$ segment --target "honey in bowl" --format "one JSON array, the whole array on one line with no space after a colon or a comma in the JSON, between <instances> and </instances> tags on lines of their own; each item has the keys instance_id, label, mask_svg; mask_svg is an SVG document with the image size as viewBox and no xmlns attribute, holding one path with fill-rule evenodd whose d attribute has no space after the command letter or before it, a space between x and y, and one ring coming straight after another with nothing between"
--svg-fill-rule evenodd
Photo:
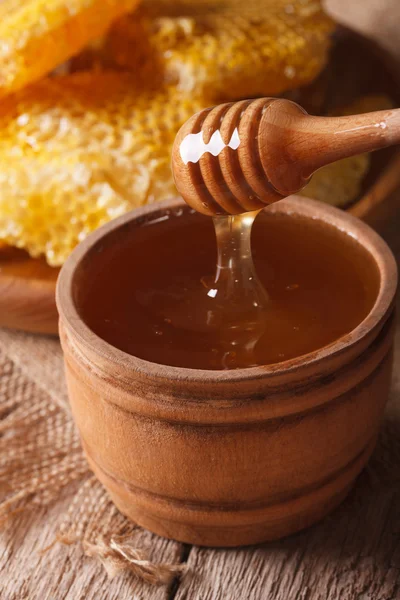
<instances>
[{"instance_id":1,"label":"honey in bowl","mask_svg":"<svg viewBox=\"0 0 400 600\"><path fill-rule=\"evenodd\" d=\"M92 260L85 286L76 286L77 302L82 318L96 334L120 350L153 363L196 369L223 370L274 364L307 354L328 345L354 329L369 313L376 299L379 285L378 269L371 255L352 237L321 221L266 211L261 211L254 224L251 241L256 276L259 278L258 295L254 296L254 284L249 287L250 298L245 299L247 270L235 272L241 274L240 287L231 298L224 296L229 286L215 285L216 243L212 220L185 208L178 208L135 227L134 235L122 235L118 244L100 246L101 260ZM255 327L249 327L249 304L260 299L261 310ZM235 273L228 269L230 285L235 285Z\"/></svg>"},{"instance_id":2,"label":"honey in bowl","mask_svg":"<svg viewBox=\"0 0 400 600\"><path fill-rule=\"evenodd\" d=\"M257 216L252 235L255 269L267 294L266 328L253 350L260 367L221 369L222 356L211 355L212 342L220 344L221 337L209 330L206 336L182 329L187 313L181 309L179 327L153 319L156 310L163 314L185 301L194 315L194 291L199 291L196 307L211 306L215 314L213 298L207 295L214 280L216 248L212 219L192 213L176 200L143 208L106 225L81 244L64 265L58 281L57 301L71 407L91 468L109 492L117 507L136 523L166 537L202 545L233 546L258 543L288 535L320 519L343 499L374 447L390 385L397 266L386 244L368 226L334 208L303 198L293 197L275 204ZM171 367L167 364L204 367L209 369Z\"/></svg>"}]
</instances>

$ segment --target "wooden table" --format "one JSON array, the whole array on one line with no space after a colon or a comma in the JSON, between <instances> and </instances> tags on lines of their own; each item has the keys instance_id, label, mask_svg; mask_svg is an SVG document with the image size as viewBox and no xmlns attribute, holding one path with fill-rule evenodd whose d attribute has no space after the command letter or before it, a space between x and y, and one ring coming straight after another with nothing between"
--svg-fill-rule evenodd
<instances>
[{"instance_id":1,"label":"wooden table","mask_svg":"<svg viewBox=\"0 0 400 600\"><path fill-rule=\"evenodd\" d=\"M344 503L320 524L285 540L256 547L233 550L217 550L187 546L160 538L140 529L135 534L138 547L148 547L154 560L186 562L189 572L169 587L151 587L125 574L110 582L101 566L92 559L84 558L79 548L58 545L42 556L39 551L52 541L57 518L68 503L67 496L53 507L25 513L7 524L0 535L0 600L286 600L400 600L400 322L397 330L394 377L392 393L378 446L367 468L359 478L354 489ZM400 216L386 228L385 236L400 259ZM0 349L7 347L7 352L12 355L14 341L19 334L2 332L0 336ZM40 355L40 342L36 339L33 346ZM20 368L32 368L25 358ZM40 368L34 384L40 385ZM54 352L60 351L54 340Z\"/></svg>"}]
</instances>

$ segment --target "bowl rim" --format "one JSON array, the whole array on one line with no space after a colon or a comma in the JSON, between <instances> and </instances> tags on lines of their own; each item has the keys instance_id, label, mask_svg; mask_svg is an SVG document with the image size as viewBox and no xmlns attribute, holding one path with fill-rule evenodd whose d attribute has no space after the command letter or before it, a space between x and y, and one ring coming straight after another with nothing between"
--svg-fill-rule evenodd
<instances>
[{"instance_id":1,"label":"bowl rim","mask_svg":"<svg viewBox=\"0 0 400 600\"><path fill-rule=\"evenodd\" d=\"M75 274L90 250L104 238L109 236L128 223L141 222L164 211L185 208L194 213L181 198L174 198L135 209L113 220L94 231L74 249L62 267L57 281L56 294L56 301L61 323L65 322L84 348L88 348L92 353L123 368L126 372L139 373L155 380L182 381L186 382L231 383L267 378L276 374L283 375L292 373L305 366L314 366L330 357L339 356L367 337L376 326L385 321L388 316L396 294L398 274L395 258L385 241L370 227L359 219L340 209L308 198L293 195L269 206L267 210L288 215L294 214L321 221L336 228L340 232L356 239L373 258L378 269L380 278L378 295L369 313L354 329L326 346L306 354L284 361L264 366L251 367L228 370L207 370L173 366L151 362L129 354L115 347L96 334L83 320L74 302L73 286Z\"/></svg>"}]
</instances>

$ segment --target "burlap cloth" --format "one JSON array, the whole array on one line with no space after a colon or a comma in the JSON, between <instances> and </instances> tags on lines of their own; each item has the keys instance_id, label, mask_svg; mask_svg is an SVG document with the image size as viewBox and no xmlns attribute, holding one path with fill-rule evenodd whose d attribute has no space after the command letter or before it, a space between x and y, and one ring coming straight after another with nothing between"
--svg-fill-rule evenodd
<instances>
[{"instance_id":1,"label":"burlap cloth","mask_svg":"<svg viewBox=\"0 0 400 600\"><path fill-rule=\"evenodd\" d=\"M0 330L0 523L24 509L46 505L60 498L67 487L73 486L74 495L68 511L55 526L54 539L67 544L80 543L84 552L99 559L111 577L125 568L152 584L164 584L183 569L181 565L151 563L140 549L133 547L130 542L130 534L135 526L120 514L110 500L106 492L88 469L69 409L64 378L62 354L58 340L50 338ZM324 0L331 14L343 23L369 36L400 57L400 0ZM379 469L384 471L385 465L393 462L400 464L400 442L393 445L394 436L389 433L392 427L398 428L400 421L400 410L397 402L391 409L380 441L382 461ZM400 383L395 371L395 388L400 389ZM385 450L386 438L392 441Z\"/></svg>"},{"instance_id":2,"label":"burlap cloth","mask_svg":"<svg viewBox=\"0 0 400 600\"><path fill-rule=\"evenodd\" d=\"M172 577L182 570L182 565L154 564L147 560L143 551L130 545L131 532L135 526L119 513L109 498L107 493L89 470L81 448L79 437L70 413L65 385L62 353L58 339L10 331L0 330L0 522L13 517L22 510L47 505L61 497L68 487L70 493L72 487L74 494L69 509L55 526L54 540L67 544L80 543L85 554L100 559L111 578L122 570L129 570L137 576L152 584L167 584Z\"/></svg>"}]
</instances>

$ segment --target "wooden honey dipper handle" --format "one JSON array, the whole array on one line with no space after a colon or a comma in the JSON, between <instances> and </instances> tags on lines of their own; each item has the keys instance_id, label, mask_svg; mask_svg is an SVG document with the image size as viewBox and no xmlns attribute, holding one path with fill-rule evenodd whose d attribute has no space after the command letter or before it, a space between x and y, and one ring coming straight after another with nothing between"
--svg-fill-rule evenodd
<instances>
[{"instance_id":1,"label":"wooden honey dipper handle","mask_svg":"<svg viewBox=\"0 0 400 600\"><path fill-rule=\"evenodd\" d=\"M314 171L327 164L346 157L400 143L400 109L387 110L345 117L317 117L308 115L299 105L284 99L264 98L220 105L197 113L185 123L177 134L172 153L172 168L177 188L186 202L198 211L208 215L225 214L237 214L262 208L271 203L298 191L306 184Z\"/></svg>"}]
</instances>

